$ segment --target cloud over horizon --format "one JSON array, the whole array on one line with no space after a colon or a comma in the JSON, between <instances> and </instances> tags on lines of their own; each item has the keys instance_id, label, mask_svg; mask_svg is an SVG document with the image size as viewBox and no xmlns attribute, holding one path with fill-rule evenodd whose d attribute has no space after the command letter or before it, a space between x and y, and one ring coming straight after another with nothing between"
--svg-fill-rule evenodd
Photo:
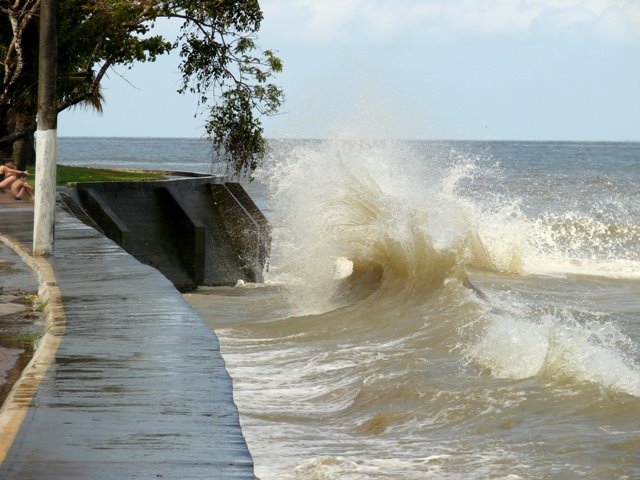
<instances>
[{"instance_id":1,"label":"cloud over horizon","mask_svg":"<svg viewBox=\"0 0 640 480\"><path fill-rule=\"evenodd\" d=\"M302 40L311 43L327 43L346 44L360 41L387 41L407 34L446 37L448 31L470 35L491 35L523 33L546 35L577 35L586 33L599 35L614 41L631 42L640 42L640 2L636 0L324 0L275 0L267 3L268 15L283 21L288 17L304 18L304 24L297 29Z\"/></svg>"}]
</instances>

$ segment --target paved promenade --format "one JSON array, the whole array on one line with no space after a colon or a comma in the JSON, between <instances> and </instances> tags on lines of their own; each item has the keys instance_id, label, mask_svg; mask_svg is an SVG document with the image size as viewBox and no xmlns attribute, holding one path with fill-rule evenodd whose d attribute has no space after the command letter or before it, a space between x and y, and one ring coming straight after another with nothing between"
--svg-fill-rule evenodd
<instances>
[{"instance_id":1,"label":"paved promenade","mask_svg":"<svg viewBox=\"0 0 640 480\"><path fill-rule=\"evenodd\" d=\"M21 251L24 259L38 271L41 292L47 299L47 332L35 357L0 414L0 479L19 479L253 479L253 463L239 426L238 412L232 399L232 384L221 357L217 338L168 280L154 269L141 264L112 242L77 220L59 206L56 213L55 254L45 260L28 259L32 239L32 204L0 203L0 239Z\"/></svg>"}]
</instances>

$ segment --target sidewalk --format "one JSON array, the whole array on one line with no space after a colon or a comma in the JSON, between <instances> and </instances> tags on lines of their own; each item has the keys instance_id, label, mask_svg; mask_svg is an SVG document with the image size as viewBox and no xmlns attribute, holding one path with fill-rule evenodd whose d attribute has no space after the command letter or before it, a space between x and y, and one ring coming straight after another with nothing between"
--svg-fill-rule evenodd
<instances>
[{"instance_id":1,"label":"sidewalk","mask_svg":"<svg viewBox=\"0 0 640 480\"><path fill-rule=\"evenodd\" d=\"M140 263L112 242L77 220L57 206L55 255L47 259L54 270L40 275L40 286L49 289L52 320L48 337L34 359L12 401L0 414L14 419L16 434L0 467L1 479L217 479L253 479L253 464L239 425L238 413L232 398L232 383L220 354L217 338L165 277L155 270ZM30 249L32 203L18 205L0 202L0 234L16 238ZM58 288L63 308L57 308L55 295ZM0 423L5 438L12 425Z\"/></svg>"}]
</instances>

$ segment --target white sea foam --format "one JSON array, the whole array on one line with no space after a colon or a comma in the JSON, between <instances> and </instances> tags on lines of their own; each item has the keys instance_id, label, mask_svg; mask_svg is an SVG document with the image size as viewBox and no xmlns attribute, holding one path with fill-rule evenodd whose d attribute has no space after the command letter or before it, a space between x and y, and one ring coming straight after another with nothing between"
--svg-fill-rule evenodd
<instances>
[{"instance_id":1,"label":"white sea foam","mask_svg":"<svg viewBox=\"0 0 640 480\"><path fill-rule=\"evenodd\" d=\"M578 217L570 211L561 216L545 214L537 218L525 215L519 199L487 206L486 201L476 203L465 200L466 210L470 223L469 262L476 268L493 271L517 274L540 274L559 275L576 274L625 279L640 279L640 253L634 247L640 238L637 225L612 224L608 225L591 218Z\"/></svg>"},{"instance_id":2,"label":"white sea foam","mask_svg":"<svg viewBox=\"0 0 640 480\"><path fill-rule=\"evenodd\" d=\"M557 382L592 383L606 390L640 397L640 367L634 360L635 347L633 341L611 322L603 323L595 321L580 324L570 310L562 310L538 316L529 311L528 306L515 304L513 296L507 295L500 302L494 296L493 303L501 303L506 310L493 312L487 317L486 326L478 338L466 347L467 354L476 362L497 377L519 379L534 377Z\"/></svg>"}]
</instances>

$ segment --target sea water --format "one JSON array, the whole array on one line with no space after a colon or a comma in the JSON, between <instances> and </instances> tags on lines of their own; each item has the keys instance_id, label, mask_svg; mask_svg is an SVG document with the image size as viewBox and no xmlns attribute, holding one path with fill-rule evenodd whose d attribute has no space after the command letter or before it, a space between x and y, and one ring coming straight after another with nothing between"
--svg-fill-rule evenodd
<instances>
[{"instance_id":1,"label":"sea water","mask_svg":"<svg viewBox=\"0 0 640 480\"><path fill-rule=\"evenodd\" d=\"M640 143L499 142L434 142L332 139L308 141L270 141L270 155L247 189L272 223L272 249L265 284L203 289L185 296L218 335L226 365L231 375L242 426L259 479L640 479ZM205 141L164 139L102 139L97 151L94 139L61 139L59 145L61 163L212 171L212 155Z\"/></svg>"}]
</instances>

